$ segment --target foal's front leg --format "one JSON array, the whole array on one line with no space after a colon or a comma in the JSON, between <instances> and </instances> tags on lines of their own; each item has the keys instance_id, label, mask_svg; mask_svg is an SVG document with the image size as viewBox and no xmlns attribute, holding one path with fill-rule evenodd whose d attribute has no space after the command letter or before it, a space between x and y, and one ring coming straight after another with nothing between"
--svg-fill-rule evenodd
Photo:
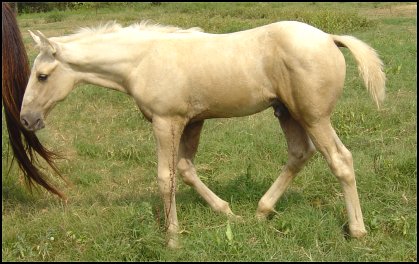
<instances>
[{"instance_id":1,"label":"foal's front leg","mask_svg":"<svg viewBox=\"0 0 419 264\"><path fill-rule=\"evenodd\" d=\"M163 199L165 219L167 234L167 245L171 248L176 248L179 246L177 237L178 231L178 222L176 210L175 196L176 188L176 166L178 162L178 151L180 139L185 123L182 119L174 119L176 118L168 119L156 117L153 120L153 131L156 138L158 159L158 181L159 189Z\"/></svg>"},{"instance_id":2,"label":"foal's front leg","mask_svg":"<svg viewBox=\"0 0 419 264\"><path fill-rule=\"evenodd\" d=\"M182 176L183 180L186 184L191 186L200 194L203 199L205 199L214 211L223 213L231 217L236 217L231 210L229 204L225 201L220 198L207 187L200 179L197 174L193 161L198 148L199 140L200 135L204 121L199 121L186 125L184 130L180 141L179 152L179 157L178 168Z\"/></svg>"}]
</instances>

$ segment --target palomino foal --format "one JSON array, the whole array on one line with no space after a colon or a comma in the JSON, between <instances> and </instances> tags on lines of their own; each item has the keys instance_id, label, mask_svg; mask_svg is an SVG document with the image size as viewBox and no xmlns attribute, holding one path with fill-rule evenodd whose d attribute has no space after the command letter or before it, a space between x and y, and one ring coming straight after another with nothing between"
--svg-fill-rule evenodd
<instances>
[{"instance_id":1,"label":"palomino foal","mask_svg":"<svg viewBox=\"0 0 419 264\"><path fill-rule=\"evenodd\" d=\"M330 122L331 113L343 90L346 68L345 61L339 47L347 47L355 58L367 89L378 107L384 98L385 76L382 70L382 63L373 49L355 37L331 35L301 22L284 21L230 34L208 34L197 28L183 30L177 27L137 24L124 28L113 22L97 29L85 29L74 35L47 39L41 32L31 34L41 51L35 60L24 98L21 113L21 122L26 129L35 131L44 127L44 119L56 103L64 99L77 84L90 83L127 93L133 97L144 116L151 122L157 145L158 165L158 184L163 199L166 221L168 246L174 247L178 246L177 235L179 229L175 202L176 170L178 169L185 183L195 188L214 210L229 215L233 215L228 203L217 196L198 178L193 162L198 146L200 133L205 119L234 117L252 115L272 106L286 137L288 148L288 161L277 179L258 203L257 216L263 218L273 211L276 203L292 180L317 149L323 154L333 173L339 180L343 189L349 221L349 233L354 237L361 237L366 233L357 192L352 156L337 136Z\"/></svg>"}]
</instances>

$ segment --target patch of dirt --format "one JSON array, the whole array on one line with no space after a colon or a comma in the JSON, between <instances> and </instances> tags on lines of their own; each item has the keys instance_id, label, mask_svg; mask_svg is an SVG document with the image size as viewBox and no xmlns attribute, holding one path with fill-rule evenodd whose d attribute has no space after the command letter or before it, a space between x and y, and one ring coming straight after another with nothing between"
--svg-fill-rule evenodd
<instances>
[{"instance_id":1,"label":"patch of dirt","mask_svg":"<svg viewBox=\"0 0 419 264\"><path fill-rule=\"evenodd\" d=\"M398 4L381 7L370 9L365 12L365 14L371 17L416 17L417 15L417 3L413 3L415 4Z\"/></svg>"}]
</instances>

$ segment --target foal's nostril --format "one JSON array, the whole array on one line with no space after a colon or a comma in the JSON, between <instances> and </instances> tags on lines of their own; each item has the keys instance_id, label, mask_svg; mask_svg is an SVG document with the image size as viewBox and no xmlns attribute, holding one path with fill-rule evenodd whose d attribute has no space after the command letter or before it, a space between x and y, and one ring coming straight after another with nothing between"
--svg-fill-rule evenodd
<instances>
[{"instance_id":1,"label":"foal's nostril","mask_svg":"<svg viewBox=\"0 0 419 264\"><path fill-rule=\"evenodd\" d=\"M22 116L21 121L22 125L26 128L28 128L29 124L27 120L23 117Z\"/></svg>"},{"instance_id":2,"label":"foal's nostril","mask_svg":"<svg viewBox=\"0 0 419 264\"><path fill-rule=\"evenodd\" d=\"M45 127L44 123L42 119L39 119L35 122L34 129L37 130L41 129Z\"/></svg>"}]
</instances>

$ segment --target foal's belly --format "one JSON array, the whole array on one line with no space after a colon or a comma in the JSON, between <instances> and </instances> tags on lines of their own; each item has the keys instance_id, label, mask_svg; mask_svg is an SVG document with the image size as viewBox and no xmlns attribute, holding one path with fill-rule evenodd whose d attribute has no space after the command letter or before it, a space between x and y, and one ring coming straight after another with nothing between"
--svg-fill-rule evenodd
<instances>
[{"instance_id":1,"label":"foal's belly","mask_svg":"<svg viewBox=\"0 0 419 264\"><path fill-rule=\"evenodd\" d=\"M195 104L192 118L193 120L214 118L219 118L238 117L251 115L262 111L271 106L277 100L275 96L267 96L263 97L260 95L254 95L250 93L238 93L224 94L212 94L212 96L206 98L205 102Z\"/></svg>"}]
</instances>

